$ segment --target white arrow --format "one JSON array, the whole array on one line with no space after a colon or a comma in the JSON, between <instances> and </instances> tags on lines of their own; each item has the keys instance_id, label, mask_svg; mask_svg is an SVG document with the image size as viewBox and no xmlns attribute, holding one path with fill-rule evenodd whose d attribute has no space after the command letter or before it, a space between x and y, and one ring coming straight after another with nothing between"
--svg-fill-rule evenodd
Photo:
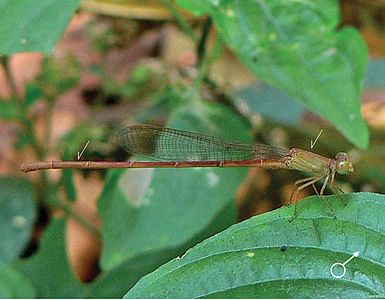
<instances>
[{"instance_id":1,"label":"white arrow","mask_svg":"<svg viewBox=\"0 0 385 300\"><path fill-rule=\"evenodd\" d=\"M82 155L90 142L89 140L88 140L82 151L79 153L80 152L77 153L78 161Z\"/></svg>"},{"instance_id":2,"label":"white arrow","mask_svg":"<svg viewBox=\"0 0 385 300\"><path fill-rule=\"evenodd\" d=\"M354 257L358 257L359 253L359 251L355 252L354 252L352 256L347 260L342 264L344 265L346 264L353 259Z\"/></svg>"},{"instance_id":3,"label":"white arrow","mask_svg":"<svg viewBox=\"0 0 385 300\"><path fill-rule=\"evenodd\" d=\"M350 261L355 257L359 257L358 256L360 252L358 251L356 252L354 252L352 256L343 263L334 263L330 268L330 273L331 273L333 277L337 278L341 278L345 275L346 271L346 269L345 264L346 264ZM339 266L343 268L343 272L339 275L336 275L333 271L334 267L337 267L335 266Z\"/></svg>"},{"instance_id":4,"label":"white arrow","mask_svg":"<svg viewBox=\"0 0 385 300\"><path fill-rule=\"evenodd\" d=\"M323 129L321 129L314 142L311 140L310 147L311 145L311 149L313 149L313 147L314 147L316 143L323 131Z\"/></svg>"}]
</instances>

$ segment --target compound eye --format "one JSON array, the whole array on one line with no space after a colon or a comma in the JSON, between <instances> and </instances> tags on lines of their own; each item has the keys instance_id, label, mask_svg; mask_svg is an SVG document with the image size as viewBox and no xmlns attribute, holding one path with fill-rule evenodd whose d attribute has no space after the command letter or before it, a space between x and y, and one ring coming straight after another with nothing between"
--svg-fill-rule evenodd
<instances>
[{"instance_id":1,"label":"compound eye","mask_svg":"<svg viewBox=\"0 0 385 300\"><path fill-rule=\"evenodd\" d=\"M336 170L338 174L345 175L349 173L351 168L350 165L350 163L346 161L342 161L337 164L337 170Z\"/></svg>"},{"instance_id":2,"label":"compound eye","mask_svg":"<svg viewBox=\"0 0 385 300\"><path fill-rule=\"evenodd\" d=\"M352 163L347 156L347 154L343 152L341 152L337 154L335 158L336 162L336 171L338 174L345 175L350 173L353 172L353 165Z\"/></svg>"}]
</instances>

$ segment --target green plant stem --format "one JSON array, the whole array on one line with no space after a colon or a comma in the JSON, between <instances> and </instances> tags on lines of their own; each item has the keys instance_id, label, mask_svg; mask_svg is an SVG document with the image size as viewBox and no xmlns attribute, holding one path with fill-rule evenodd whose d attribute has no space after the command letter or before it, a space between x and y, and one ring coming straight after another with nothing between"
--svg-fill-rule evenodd
<instances>
[{"instance_id":1,"label":"green plant stem","mask_svg":"<svg viewBox=\"0 0 385 300\"><path fill-rule=\"evenodd\" d=\"M20 103L20 99L17 90L16 85L13 78L12 73L10 69L9 62L9 57L7 56L1 56L1 63L4 69L8 86L10 87L11 93L11 98L13 99L17 99Z\"/></svg>"},{"instance_id":2,"label":"green plant stem","mask_svg":"<svg viewBox=\"0 0 385 300\"><path fill-rule=\"evenodd\" d=\"M39 160L43 159L44 155L44 151L43 147L41 147L37 141L36 134L35 136L33 124L24 114L24 112L22 100L17 91L16 85L9 66L9 57L5 56L0 56L0 62L4 69L7 83L10 88L11 92L11 101L15 101L19 109L18 120L21 125L28 135L30 135L32 141L31 142L34 151L36 155Z\"/></svg>"},{"instance_id":3,"label":"green plant stem","mask_svg":"<svg viewBox=\"0 0 385 300\"><path fill-rule=\"evenodd\" d=\"M57 201L53 202L53 206L63 211L70 217L80 224L85 228L93 235L97 238L101 238L101 234L99 230L83 217L79 215L72 210L72 208Z\"/></svg>"},{"instance_id":4,"label":"green plant stem","mask_svg":"<svg viewBox=\"0 0 385 300\"><path fill-rule=\"evenodd\" d=\"M212 27L212 21L210 17L208 17L205 22L203 26L203 29L201 37L197 45L197 49L196 49L198 61L197 63L198 67L201 65L204 60L206 56L206 47L209 34Z\"/></svg>"},{"instance_id":5,"label":"green plant stem","mask_svg":"<svg viewBox=\"0 0 385 300\"><path fill-rule=\"evenodd\" d=\"M33 123L26 115L24 109L23 100L18 94L15 82L9 67L9 57L1 57L1 63L4 68L7 81L11 91L11 101L15 101L19 111L18 116L18 120L23 129L31 138L31 145L34 152L38 159L39 160L43 160L45 156L46 152L43 146L40 145L36 136ZM40 195L45 195L49 184L49 180L46 172L42 172L40 176L40 184L38 188Z\"/></svg>"},{"instance_id":6,"label":"green plant stem","mask_svg":"<svg viewBox=\"0 0 385 300\"><path fill-rule=\"evenodd\" d=\"M219 56L221 52L223 47L223 43L221 37L217 36L212 50L210 54L208 56L206 50L204 50L205 52L202 56L202 60L200 64L199 63L198 75L194 83L194 89L197 91L201 89L202 83L206 81L208 78L208 74L210 70L212 64Z\"/></svg>"},{"instance_id":7,"label":"green plant stem","mask_svg":"<svg viewBox=\"0 0 385 300\"><path fill-rule=\"evenodd\" d=\"M44 143L46 146L47 147L46 152L48 152L48 144L49 146L51 141L52 125L52 117L54 106L54 100L52 99L47 99L47 109L45 114L46 116L45 124L44 139Z\"/></svg>"},{"instance_id":8,"label":"green plant stem","mask_svg":"<svg viewBox=\"0 0 385 300\"><path fill-rule=\"evenodd\" d=\"M174 17L178 25L182 30L184 32L195 42L196 41L196 37L192 29L188 23L185 19L179 12L173 3L169 0L162 0L163 4L168 8Z\"/></svg>"}]
</instances>

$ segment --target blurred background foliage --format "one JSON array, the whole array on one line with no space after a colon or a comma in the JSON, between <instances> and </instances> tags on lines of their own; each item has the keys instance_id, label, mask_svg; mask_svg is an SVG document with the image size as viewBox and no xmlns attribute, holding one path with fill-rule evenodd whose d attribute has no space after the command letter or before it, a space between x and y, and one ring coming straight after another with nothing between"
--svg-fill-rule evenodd
<instances>
[{"instance_id":1,"label":"blurred background foliage","mask_svg":"<svg viewBox=\"0 0 385 300\"><path fill-rule=\"evenodd\" d=\"M323 46L312 48L306 69L317 73L319 77L314 82L298 71L302 57L295 49L288 53L274 43L276 33L268 31L265 50L276 55L270 62L251 55L250 48L259 36L252 31L249 36L240 32L227 9L231 0L216 10L205 1L165 1L121 1L93 0L60 2L52 0L41 6L25 1L0 1L0 47L1 55L0 90L0 200L2 245L0 252L1 297L120 297L143 276L197 243L237 222L287 204L295 180L304 177L297 172L254 169L169 170L55 171L21 174L19 168L22 162L57 159L75 160L82 151L81 160L125 160L130 157L116 144L116 133L123 127L138 123L148 123L206 133L231 140L310 149L310 143L323 130L313 151L331 158L339 151L347 151L355 165L355 172L339 184L344 191L385 192L385 100L385 64L384 1L341 1L338 7L333 0L316 8L328 15L327 21L309 18L304 21L315 33L308 42L317 41L321 29L327 32L326 46L343 44L338 53L352 63L344 74L333 71L345 68L338 59L325 69L329 62L327 57L319 63L315 59ZM370 60L366 69L366 45L352 29L342 31L348 24L359 30L369 49ZM282 17L279 21L297 28L294 34L300 37L301 28ZM254 12L240 6L238 13L247 13L245 20ZM314 91L329 84L327 96ZM334 34L335 24L346 36ZM300 193L302 197L314 193L310 189ZM40 14L40 23L29 16ZM293 59L294 65L288 64L285 58ZM17 31L11 29L22 27L29 29ZM43 28L56 28L50 33ZM362 79L363 91L360 97Z\"/></svg>"}]
</instances>

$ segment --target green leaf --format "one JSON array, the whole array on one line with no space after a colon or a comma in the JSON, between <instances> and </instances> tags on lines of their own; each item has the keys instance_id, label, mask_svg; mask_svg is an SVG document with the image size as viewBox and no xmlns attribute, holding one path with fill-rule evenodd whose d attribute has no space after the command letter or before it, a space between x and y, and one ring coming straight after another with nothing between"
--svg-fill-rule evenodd
<instances>
[{"instance_id":1,"label":"green leaf","mask_svg":"<svg viewBox=\"0 0 385 300\"><path fill-rule=\"evenodd\" d=\"M208 8L208 4L203 1L198 1L182 0L177 0L178 5L198 16L200 16L204 14L207 10Z\"/></svg>"},{"instance_id":2,"label":"green leaf","mask_svg":"<svg viewBox=\"0 0 385 300\"><path fill-rule=\"evenodd\" d=\"M105 239L105 246L102 258L102 269L110 269L123 261L143 253L168 248L178 247L209 226L219 212L233 201L236 192L248 171L244 168L197 168L193 169L168 169L128 170L121 176L122 172L112 172L110 182L106 184L105 191L99 199L99 211L103 220L103 232ZM213 103L193 101L174 112L168 125L171 127L206 133L226 138L230 140L249 142L250 138L247 124L230 110L223 106ZM117 180L120 187L116 188Z\"/></svg>"},{"instance_id":3,"label":"green leaf","mask_svg":"<svg viewBox=\"0 0 385 300\"><path fill-rule=\"evenodd\" d=\"M259 85L254 83L232 92L234 98L238 105L247 106L252 114L259 114L266 118L266 119L286 125L300 125L301 115L305 112L305 108L291 97L277 89L265 84ZM277 107L281 108L278 111Z\"/></svg>"},{"instance_id":4,"label":"green leaf","mask_svg":"<svg viewBox=\"0 0 385 300\"><path fill-rule=\"evenodd\" d=\"M28 83L26 86L26 88L24 104L25 109L26 109L30 108L33 104L43 96L40 87L35 83Z\"/></svg>"},{"instance_id":5,"label":"green leaf","mask_svg":"<svg viewBox=\"0 0 385 300\"><path fill-rule=\"evenodd\" d=\"M288 221L293 215L293 206L283 208L258 216L237 224L190 249L184 256L173 260L143 278L126 294L124 298L196 298L201 297L218 298L371 298L385 295L385 258L384 254L385 234L385 195L370 193L344 194L339 197L334 196L324 197L335 212L332 213L321 197L316 196L310 197L298 203L299 216L292 221ZM332 277L330 267L337 262L344 263L356 250L360 252L358 257L353 259L346 264L346 275L340 279Z\"/></svg>"},{"instance_id":6,"label":"green leaf","mask_svg":"<svg viewBox=\"0 0 385 300\"><path fill-rule=\"evenodd\" d=\"M60 138L56 146L57 151L60 152L63 160L69 160L78 159L77 154L82 153L81 158L86 157L88 153L92 152L92 147L95 146L96 150L98 149L95 145L99 141L103 140L105 133L105 128L102 127L95 124L85 123L80 123ZM91 141L95 141L95 143L91 143ZM84 147L86 149L83 151ZM89 143L89 145L86 144Z\"/></svg>"},{"instance_id":7,"label":"green leaf","mask_svg":"<svg viewBox=\"0 0 385 300\"><path fill-rule=\"evenodd\" d=\"M65 29L72 15L79 5L79 0L69 0L65 1L57 0L47 0L43 1L27 0L0 0L0 20L1 25L0 34L0 54L9 55L19 52L26 52L35 51L47 54L51 53L55 44Z\"/></svg>"},{"instance_id":8,"label":"green leaf","mask_svg":"<svg viewBox=\"0 0 385 300\"><path fill-rule=\"evenodd\" d=\"M75 86L79 82L81 69L80 63L75 57L71 55L67 55L59 60L52 57L46 57L43 61L41 67L41 71L37 77L36 81L39 87L47 100L52 101L57 98L57 96L66 92Z\"/></svg>"},{"instance_id":9,"label":"green leaf","mask_svg":"<svg viewBox=\"0 0 385 300\"><path fill-rule=\"evenodd\" d=\"M64 186L67 196L68 200L73 201L77 198L77 195L74 183L73 174L74 176L74 170L72 169L67 169L63 170L63 180Z\"/></svg>"},{"instance_id":10,"label":"green leaf","mask_svg":"<svg viewBox=\"0 0 385 300\"><path fill-rule=\"evenodd\" d=\"M36 295L35 291L30 281L22 274L10 266L0 263L0 299L9 298L34 298Z\"/></svg>"},{"instance_id":11,"label":"green leaf","mask_svg":"<svg viewBox=\"0 0 385 300\"><path fill-rule=\"evenodd\" d=\"M233 224L235 219L234 210L235 203L230 203L230 205L224 208L216 217L216 218L204 232L200 233L191 240L179 247L150 252L138 255L121 263L112 269L101 273L101 274L89 287L89 293L84 297L91 298L122 298L127 291L127 289L132 287L143 276L153 271L161 265L170 260L185 253L187 249L195 245L199 242L208 237L227 228L229 224Z\"/></svg>"},{"instance_id":12,"label":"green leaf","mask_svg":"<svg viewBox=\"0 0 385 300\"><path fill-rule=\"evenodd\" d=\"M143 276L151 272L164 263L177 256L180 252L173 249L168 249L161 251L156 251L143 254L123 262L112 269L104 272L94 281L90 287L89 294L85 297L90 298L122 298L127 291L127 289L131 287Z\"/></svg>"},{"instance_id":13,"label":"green leaf","mask_svg":"<svg viewBox=\"0 0 385 300\"><path fill-rule=\"evenodd\" d=\"M18 261L14 266L30 279L37 292L37 298L81 298L85 290L85 286L76 278L72 272L68 259L66 251L65 234L65 230L66 224L65 220L53 219L45 231L41 239L41 244L37 253L33 256L27 259Z\"/></svg>"},{"instance_id":14,"label":"green leaf","mask_svg":"<svg viewBox=\"0 0 385 300\"><path fill-rule=\"evenodd\" d=\"M190 99L186 99L185 95L188 94L187 87L179 85L167 85L155 95L152 103L140 113L135 115L135 121L139 123L145 123L160 117L165 116L165 117L169 116L171 111L172 111L179 106L184 104L190 101Z\"/></svg>"},{"instance_id":15,"label":"green leaf","mask_svg":"<svg viewBox=\"0 0 385 300\"><path fill-rule=\"evenodd\" d=\"M8 101L0 100L0 120L15 120L18 118L19 112L17 105L14 101Z\"/></svg>"},{"instance_id":16,"label":"green leaf","mask_svg":"<svg viewBox=\"0 0 385 300\"><path fill-rule=\"evenodd\" d=\"M74 170L72 169L64 169L62 173L62 179L61 179L64 186L63 186L69 201L75 201L77 197L76 188L75 189L74 178ZM72 153L64 150L63 156L63 160L71 160L73 152ZM66 138L68 139L69 136L73 135L77 128L80 128L78 127L74 129L65 136L62 140ZM75 140L70 143L73 148L73 144L77 142L77 140ZM66 146L63 146L62 149L64 148Z\"/></svg>"},{"instance_id":17,"label":"green leaf","mask_svg":"<svg viewBox=\"0 0 385 300\"><path fill-rule=\"evenodd\" d=\"M285 1L223 0L213 1L192 0L185 8L190 8L194 5L210 15L223 39L234 51L242 63L252 71L259 78L280 89L304 104L307 108L333 123L342 134L358 147L367 148L369 136L367 127L362 118L360 108L360 91L368 56L366 45L357 31L352 28L347 28L337 31L336 26L340 23L337 0L299 1Z\"/></svg>"},{"instance_id":18,"label":"green leaf","mask_svg":"<svg viewBox=\"0 0 385 300\"><path fill-rule=\"evenodd\" d=\"M31 233L36 214L36 206L33 198L34 196L34 189L32 184L26 180L13 177L0 177L0 234L1 238L0 249L0 262L9 263L20 255L30 238Z\"/></svg>"},{"instance_id":19,"label":"green leaf","mask_svg":"<svg viewBox=\"0 0 385 300\"><path fill-rule=\"evenodd\" d=\"M32 135L28 132L23 131L19 130L17 133L18 139L16 143L14 145L16 149L21 149L32 144L33 144L34 139Z\"/></svg>"}]
</instances>

